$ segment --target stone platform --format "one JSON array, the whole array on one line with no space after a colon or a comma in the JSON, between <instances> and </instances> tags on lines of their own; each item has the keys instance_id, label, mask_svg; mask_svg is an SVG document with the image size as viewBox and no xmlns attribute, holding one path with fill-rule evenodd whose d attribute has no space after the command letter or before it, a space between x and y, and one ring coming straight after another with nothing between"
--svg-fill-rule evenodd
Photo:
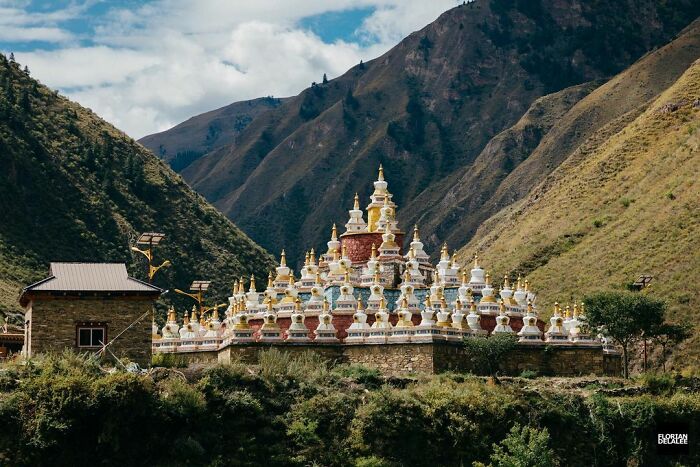
<instances>
[{"instance_id":1,"label":"stone platform","mask_svg":"<svg viewBox=\"0 0 700 467\"><path fill-rule=\"evenodd\" d=\"M380 370L384 375L402 375L418 373L436 374L447 371L472 372L468 351L461 344L452 342L371 344L269 343L254 342L229 344L216 351L177 352L178 357L193 363L228 363L235 361L252 364L257 364L260 352L273 348L294 355L310 351L318 354L333 364L359 364ZM500 374L517 376L527 369L543 376L579 376L583 375L616 376L621 375L621 359L618 353L606 352L599 346L555 345L535 346L518 344L514 351L504 358L500 366Z\"/></svg>"}]
</instances>

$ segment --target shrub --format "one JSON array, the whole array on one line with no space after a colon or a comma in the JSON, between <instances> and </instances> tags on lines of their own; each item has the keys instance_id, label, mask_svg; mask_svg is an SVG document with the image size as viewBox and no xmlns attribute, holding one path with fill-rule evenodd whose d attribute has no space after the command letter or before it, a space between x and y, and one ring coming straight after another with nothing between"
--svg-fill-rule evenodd
<instances>
[{"instance_id":1,"label":"shrub","mask_svg":"<svg viewBox=\"0 0 700 467\"><path fill-rule=\"evenodd\" d=\"M369 389L375 389L380 387L384 383L384 379L380 371L374 368L369 368L362 365L343 365L336 367L333 371L333 373L342 377L351 378L358 383L363 385Z\"/></svg>"},{"instance_id":2,"label":"shrub","mask_svg":"<svg viewBox=\"0 0 700 467\"><path fill-rule=\"evenodd\" d=\"M504 334L494 334L487 338L481 337L469 337L464 339L463 344L467 350L467 358L474 373L481 375L496 375L499 369L498 363L504 355L514 350L517 343L517 337L512 335Z\"/></svg>"},{"instance_id":3,"label":"shrub","mask_svg":"<svg viewBox=\"0 0 700 467\"><path fill-rule=\"evenodd\" d=\"M549 467L558 465L553 452L548 446L550 440L549 431L545 428L540 430L534 427L522 426L516 423L511 429L507 437L498 444L493 445L494 452L491 456L491 465L497 467Z\"/></svg>"}]
</instances>

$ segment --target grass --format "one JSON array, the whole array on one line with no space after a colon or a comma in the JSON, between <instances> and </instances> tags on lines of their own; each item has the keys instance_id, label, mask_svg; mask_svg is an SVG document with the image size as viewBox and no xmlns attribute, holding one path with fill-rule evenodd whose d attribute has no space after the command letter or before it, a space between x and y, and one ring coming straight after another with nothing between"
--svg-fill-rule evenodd
<instances>
[{"instance_id":1,"label":"grass","mask_svg":"<svg viewBox=\"0 0 700 467\"><path fill-rule=\"evenodd\" d=\"M487 222L462 252L463 260L478 249L495 278L509 271L529 270L528 279L538 293L538 305L543 317L549 317L554 301L565 304L580 300L586 293L609 288L622 288L642 273L652 274L654 278L649 292L669 301L669 321L695 326L697 320L694 312L700 305L696 284L691 278L700 277L700 250L696 247L700 234L700 180L696 175L700 170L700 141L697 130L700 125L700 112L690 104L700 92L700 62L689 68L677 82L643 108L635 118L618 131L601 138L605 141L583 157L567 160L556 172L556 181L536 190L537 202L530 197ZM700 333L696 333L672 353L670 364L676 368L697 367L700 360ZM558 248L562 232L581 232L581 237L569 248ZM547 252L547 260L533 268L529 266L537 252ZM670 102L687 102L672 112L663 112L663 106ZM652 364L659 364L656 354L652 353Z\"/></svg>"}]
</instances>

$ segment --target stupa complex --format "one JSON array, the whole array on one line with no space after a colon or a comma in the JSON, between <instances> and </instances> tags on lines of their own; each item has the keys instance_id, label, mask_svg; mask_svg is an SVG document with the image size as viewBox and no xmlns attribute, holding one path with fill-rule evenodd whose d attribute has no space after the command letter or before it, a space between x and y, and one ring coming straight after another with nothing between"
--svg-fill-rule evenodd
<instances>
[{"instance_id":1,"label":"stupa complex","mask_svg":"<svg viewBox=\"0 0 700 467\"><path fill-rule=\"evenodd\" d=\"M511 334L518 339L520 349L532 349L545 346L596 351L602 355L606 352L600 339L591 336L584 314L575 304L573 316L568 311L563 318L558 303L548 326L540 319L535 295L528 280L504 276L497 291L488 272L483 269L476 253L469 264L458 264L455 253L451 255L446 244L441 247L438 264L432 264L421 240L418 226L413 226L411 240L404 252L404 234L396 219L396 208L381 166L366 211L360 210L360 198L356 193L343 234L339 235L337 225L332 225L324 253L318 255L313 247L307 252L298 279L287 263L285 252L281 253L279 265L267 278L267 285L263 292L258 292L254 276L246 284L243 278L235 282L223 322L219 320L217 308L208 316L198 316L195 311L180 324L173 309L169 312L167 322L161 330L154 327L153 351L179 353L228 351L229 356L236 347L262 343L270 345L314 347L322 346L374 348L363 352L370 354L380 346L420 344L458 346L465 339L496 334Z\"/></svg>"}]
</instances>

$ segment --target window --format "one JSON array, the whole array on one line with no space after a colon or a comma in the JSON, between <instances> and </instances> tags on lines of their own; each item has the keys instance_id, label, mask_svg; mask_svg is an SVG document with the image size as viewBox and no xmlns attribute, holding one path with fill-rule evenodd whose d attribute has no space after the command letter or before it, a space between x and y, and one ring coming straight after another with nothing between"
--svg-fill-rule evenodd
<instances>
[{"instance_id":1,"label":"window","mask_svg":"<svg viewBox=\"0 0 700 467\"><path fill-rule=\"evenodd\" d=\"M79 324L77 327L77 346L80 348L97 348L106 343L107 333L107 326L102 324L85 323L87 324Z\"/></svg>"}]
</instances>

